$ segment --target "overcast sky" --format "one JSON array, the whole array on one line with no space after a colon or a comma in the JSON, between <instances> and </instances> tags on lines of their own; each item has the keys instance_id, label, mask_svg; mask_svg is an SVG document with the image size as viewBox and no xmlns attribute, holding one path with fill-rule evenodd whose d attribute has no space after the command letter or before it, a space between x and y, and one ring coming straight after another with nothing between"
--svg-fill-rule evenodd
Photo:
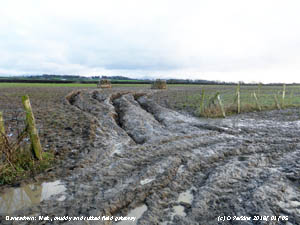
<instances>
[{"instance_id":1,"label":"overcast sky","mask_svg":"<svg viewBox=\"0 0 300 225\"><path fill-rule=\"evenodd\" d=\"M0 0L0 75L35 74L63 74L98 75L121 75L133 77L203 79L227 81L266 82L300 82L300 0L250 0L246 1L236 0L101 0L41 0Z\"/></svg>"}]
</instances>

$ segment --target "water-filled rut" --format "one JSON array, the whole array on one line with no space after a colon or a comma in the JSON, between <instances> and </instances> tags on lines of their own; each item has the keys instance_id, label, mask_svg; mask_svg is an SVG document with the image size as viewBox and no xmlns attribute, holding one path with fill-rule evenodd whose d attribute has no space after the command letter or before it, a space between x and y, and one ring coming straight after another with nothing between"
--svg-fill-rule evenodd
<instances>
[{"instance_id":1,"label":"water-filled rut","mask_svg":"<svg viewBox=\"0 0 300 225\"><path fill-rule=\"evenodd\" d=\"M52 197L29 207L18 210L12 215L75 216L111 216L116 217L134 214L137 221L118 224L214 224L300 224L300 130L299 113L297 109L290 109L288 120L284 115L285 110L241 115L225 119L210 120L194 118L163 107L152 100L149 93L137 92L121 92L113 94L99 91L77 91L67 97L68 106L80 113L86 114L95 126L92 139L88 139L84 149L77 161L77 165L68 176L64 176L60 180L64 185L64 199ZM257 216L287 216L288 221L253 220ZM222 216L252 217L252 220L239 221L217 221ZM89 224L114 224L118 222L107 220L88 221ZM86 221L64 221L65 224L86 224ZM38 224L42 221L19 222L17 224ZM3 220L3 224L12 222ZM58 224L63 222L51 221Z\"/></svg>"}]
</instances>

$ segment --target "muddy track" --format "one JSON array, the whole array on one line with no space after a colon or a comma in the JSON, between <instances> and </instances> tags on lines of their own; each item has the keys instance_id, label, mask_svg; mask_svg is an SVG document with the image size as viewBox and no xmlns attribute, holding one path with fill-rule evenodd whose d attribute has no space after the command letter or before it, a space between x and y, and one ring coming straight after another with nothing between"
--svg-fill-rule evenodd
<instances>
[{"instance_id":1,"label":"muddy track","mask_svg":"<svg viewBox=\"0 0 300 225\"><path fill-rule=\"evenodd\" d=\"M137 224L206 224L300 224L300 131L299 112L295 109L288 110L291 116L289 121L281 121L282 111L265 112L260 114L250 114L219 120L196 119L160 106L152 100L148 93L138 92L123 92L112 94L95 91L77 91L67 97L68 104L80 113L85 113L95 125L94 137L86 147L71 174L61 179L67 189L64 201L58 201L55 196L31 208L16 212L20 215L79 216L125 216L132 210L144 207ZM288 216L288 221L274 221L252 220L256 216ZM219 216L237 216L252 217L251 221L218 221ZM110 221L89 221L89 224L116 224ZM65 224L85 224L85 221L76 223L72 221Z\"/></svg>"}]
</instances>

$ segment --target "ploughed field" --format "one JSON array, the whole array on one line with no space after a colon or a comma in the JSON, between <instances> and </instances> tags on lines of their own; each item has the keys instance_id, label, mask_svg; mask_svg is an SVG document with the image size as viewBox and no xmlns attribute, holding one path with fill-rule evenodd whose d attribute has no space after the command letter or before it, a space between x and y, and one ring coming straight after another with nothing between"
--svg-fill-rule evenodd
<instances>
[{"instance_id":1,"label":"ploughed field","mask_svg":"<svg viewBox=\"0 0 300 225\"><path fill-rule=\"evenodd\" d=\"M34 176L36 180L58 181L65 187L62 192L30 206L10 212L13 216L66 216L111 216L115 218L121 216L136 216L138 220L129 224L213 224L300 224L300 108L247 113L220 119L197 118L183 111L175 111L174 93L182 91L189 92L192 88L175 86L166 91L155 91L145 87L116 87L111 90L101 90L94 88L81 89L68 87L7 88L0 89L1 96L0 105L12 134L15 132L16 121L10 119L15 116L17 108L21 108L20 95L29 94L41 136L41 141L45 151L53 149L60 160L46 173ZM101 220L99 221L87 221L90 224L118 224L114 221ZM15 224L38 224L42 221L19 221ZM84 221L64 221L65 224L88 224ZM5 213L2 213L1 224L12 224L4 219ZM217 221L224 217L232 219L227 221ZM52 224L60 224L62 221L52 221ZM194 87L195 95L201 90ZM277 220L271 222L271 216Z\"/></svg>"}]
</instances>

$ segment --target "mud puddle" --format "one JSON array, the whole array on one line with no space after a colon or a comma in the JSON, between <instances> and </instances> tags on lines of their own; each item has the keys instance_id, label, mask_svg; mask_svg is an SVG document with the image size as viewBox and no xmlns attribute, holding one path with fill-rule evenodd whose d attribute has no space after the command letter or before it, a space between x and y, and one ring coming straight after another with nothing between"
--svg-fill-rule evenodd
<instances>
[{"instance_id":1,"label":"mud puddle","mask_svg":"<svg viewBox=\"0 0 300 225\"><path fill-rule=\"evenodd\" d=\"M190 189L182 193L181 192L178 198L177 202L179 203L183 202L181 203L190 204L191 206L194 197L192 193L192 192L196 190L194 187Z\"/></svg>"},{"instance_id":2,"label":"mud puddle","mask_svg":"<svg viewBox=\"0 0 300 225\"><path fill-rule=\"evenodd\" d=\"M185 217L187 216L186 211L187 208L191 208L191 205L193 201L194 197L192 192L197 190L193 187L184 192L180 193L176 202L176 204L180 204L172 207L171 217L169 221L166 221L161 224L163 225L167 225L168 223L172 223L173 220L176 215L179 216Z\"/></svg>"},{"instance_id":3,"label":"mud puddle","mask_svg":"<svg viewBox=\"0 0 300 225\"><path fill-rule=\"evenodd\" d=\"M148 209L146 205L144 204L130 211L125 217L134 218L135 218L134 221L124 221L126 220L118 222L117 221L116 225L136 225L138 221L147 210Z\"/></svg>"},{"instance_id":4,"label":"mud puddle","mask_svg":"<svg viewBox=\"0 0 300 225\"><path fill-rule=\"evenodd\" d=\"M123 212L129 216L136 216L136 224L197 224L214 225L219 223L218 216L245 216L250 217L259 216L286 216L290 224L300 224L299 208L300 202L300 144L299 109L244 114L224 119L211 120L184 115L160 105L144 93L124 92L116 93L92 90L85 90L70 94L67 106L79 115L84 114L94 126L93 130L86 129L80 156L66 159L66 163L72 161L75 165L72 169L63 174L70 195L64 201L48 200L18 211L18 215L40 214L46 216L117 216ZM20 224L39 224L38 220L30 223L23 220ZM97 225L104 225L106 221L97 221ZM247 224L258 224L258 221L248 221ZM232 224L234 221L225 221L221 224ZM276 224L286 224L286 221L276 221ZM290 119L285 118L288 112ZM272 224L271 220L264 224ZM139 206L143 202L145 206Z\"/></svg>"},{"instance_id":5,"label":"mud puddle","mask_svg":"<svg viewBox=\"0 0 300 225\"><path fill-rule=\"evenodd\" d=\"M14 213L16 211L35 205L39 204L41 201L49 199L53 195L61 194L57 200L62 202L65 198L64 193L66 189L64 185L58 180L53 182L46 182L39 184L29 184L23 185L18 188L11 188L7 189L4 193L0 193L0 214L6 215Z\"/></svg>"}]
</instances>

